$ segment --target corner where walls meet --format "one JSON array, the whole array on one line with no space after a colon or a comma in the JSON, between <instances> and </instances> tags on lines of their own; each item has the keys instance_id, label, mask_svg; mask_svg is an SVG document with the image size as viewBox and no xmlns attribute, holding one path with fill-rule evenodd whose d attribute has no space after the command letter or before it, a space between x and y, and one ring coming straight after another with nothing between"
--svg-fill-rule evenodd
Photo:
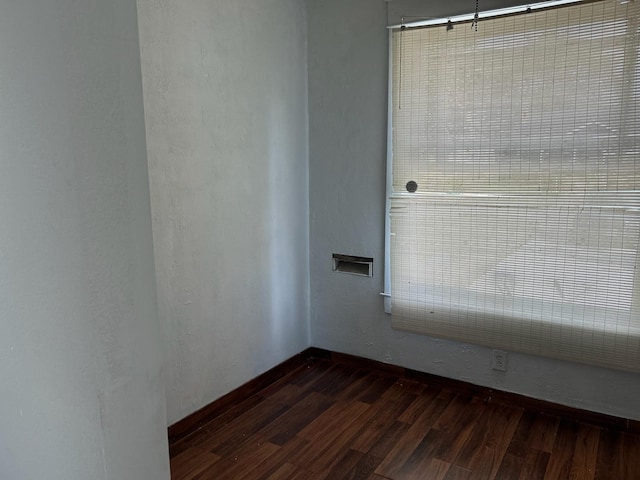
<instances>
[{"instance_id":1,"label":"corner where walls meet","mask_svg":"<svg viewBox=\"0 0 640 480\"><path fill-rule=\"evenodd\" d=\"M306 22L304 3L296 0L198 0L193 2L138 0L138 9L159 316L164 335L167 412L170 425L309 346L308 130L307 121Z\"/></svg>"},{"instance_id":2,"label":"corner where walls meet","mask_svg":"<svg viewBox=\"0 0 640 480\"><path fill-rule=\"evenodd\" d=\"M309 120L311 344L316 347L342 352L570 406L627 418L640 419L640 377L636 374L594 367L510 352L507 373L491 370L492 349L392 330L389 317L383 312L383 300L379 293L383 291L388 57L387 6L392 17L404 8L420 8L420 15L443 15L443 3L432 0L307 0L308 16ZM374 257L374 278L339 274L331 271L331 253ZM469 2L454 0L445 5L459 13ZM514 0L492 0L491 8L496 8Z\"/></svg>"}]
</instances>

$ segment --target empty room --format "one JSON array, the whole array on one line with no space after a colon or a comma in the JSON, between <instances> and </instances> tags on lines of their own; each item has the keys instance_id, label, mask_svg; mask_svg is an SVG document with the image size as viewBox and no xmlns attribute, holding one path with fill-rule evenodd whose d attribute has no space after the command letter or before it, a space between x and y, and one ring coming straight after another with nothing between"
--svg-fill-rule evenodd
<instances>
[{"instance_id":1,"label":"empty room","mask_svg":"<svg viewBox=\"0 0 640 480\"><path fill-rule=\"evenodd\" d=\"M328 479L639 479L640 475L640 6L637 0L565 0L526 4L516 0L14 0L0 3L0 413L0 478L9 480Z\"/></svg>"}]
</instances>

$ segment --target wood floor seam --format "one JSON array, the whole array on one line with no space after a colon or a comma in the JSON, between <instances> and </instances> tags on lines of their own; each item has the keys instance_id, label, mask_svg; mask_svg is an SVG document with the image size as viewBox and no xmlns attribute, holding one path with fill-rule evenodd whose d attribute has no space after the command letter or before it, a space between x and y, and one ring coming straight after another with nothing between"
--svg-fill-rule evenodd
<instances>
[{"instance_id":1,"label":"wood floor seam","mask_svg":"<svg viewBox=\"0 0 640 480\"><path fill-rule=\"evenodd\" d=\"M449 388L446 384L430 383L427 378L407 378L395 370L368 370L364 364L337 363L323 358L307 360L244 398L237 397L214 416L170 443L172 480L211 480L349 480L472 480L536 480L640 480L640 434L540 412L527 406L488 401L482 393Z\"/></svg>"}]
</instances>

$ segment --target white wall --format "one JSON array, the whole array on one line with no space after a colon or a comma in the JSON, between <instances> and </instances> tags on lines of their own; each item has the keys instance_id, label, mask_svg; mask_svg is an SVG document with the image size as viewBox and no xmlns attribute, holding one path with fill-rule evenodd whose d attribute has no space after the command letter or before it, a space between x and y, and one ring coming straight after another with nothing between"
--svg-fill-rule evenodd
<instances>
[{"instance_id":1,"label":"white wall","mask_svg":"<svg viewBox=\"0 0 640 480\"><path fill-rule=\"evenodd\" d=\"M304 2L297 0L170 0L166 1L138 0L146 122L160 319L165 335L168 420L171 424L309 346L308 305L308 190L306 60L306 26Z\"/></svg>"},{"instance_id":2,"label":"white wall","mask_svg":"<svg viewBox=\"0 0 640 480\"><path fill-rule=\"evenodd\" d=\"M308 9L310 221L311 315L311 343L315 346L352 354L559 403L640 420L640 376L632 374L513 353L509 357L509 371L505 374L490 370L490 349L391 330L379 292L383 291L384 226L388 53L386 24L387 13L385 0L307 0ZM339 274L331 271L331 253L341 253L374 257L374 279ZM443 4L439 2L422 2L422 6ZM457 7L462 2L449 2Z\"/></svg>"},{"instance_id":3,"label":"white wall","mask_svg":"<svg viewBox=\"0 0 640 480\"><path fill-rule=\"evenodd\" d=\"M13 480L32 479L84 480L89 479L169 479L167 439L154 273L135 1L81 2L70 0L19 0L0 4L0 295L0 478Z\"/></svg>"}]
</instances>

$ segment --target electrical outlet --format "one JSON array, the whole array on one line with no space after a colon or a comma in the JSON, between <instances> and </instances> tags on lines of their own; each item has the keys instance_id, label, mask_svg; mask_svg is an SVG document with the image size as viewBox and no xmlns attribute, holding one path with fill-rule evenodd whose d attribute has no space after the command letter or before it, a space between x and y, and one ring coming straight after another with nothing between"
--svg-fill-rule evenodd
<instances>
[{"instance_id":1,"label":"electrical outlet","mask_svg":"<svg viewBox=\"0 0 640 480\"><path fill-rule=\"evenodd\" d=\"M495 370L505 372L507 371L508 356L507 352L499 350L493 350L492 359L492 369Z\"/></svg>"}]
</instances>

